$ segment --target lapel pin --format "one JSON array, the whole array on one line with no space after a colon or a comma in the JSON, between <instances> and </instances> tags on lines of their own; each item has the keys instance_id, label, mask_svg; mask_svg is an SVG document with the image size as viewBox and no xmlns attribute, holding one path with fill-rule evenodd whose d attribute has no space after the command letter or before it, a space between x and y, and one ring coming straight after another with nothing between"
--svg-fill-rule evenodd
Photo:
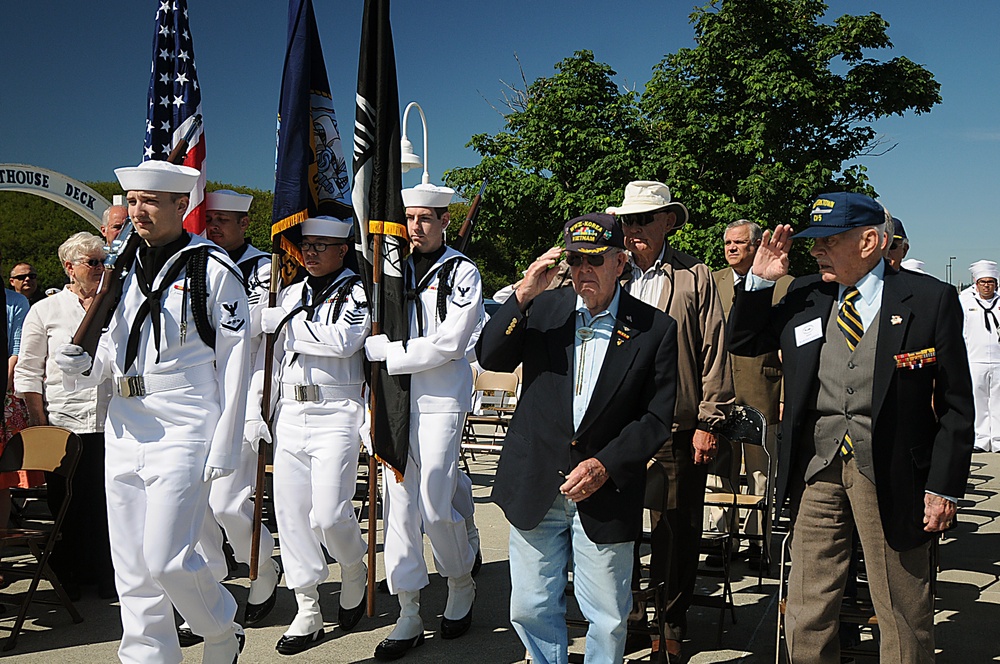
<instances>
[{"instance_id":1,"label":"lapel pin","mask_svg":"<svg viewBox=\"0 0 1000 664\"><path fill-rule=\"evenodd\" d=\"M894 325L898 325L902 323L902 317L898 315L893 315L890 319L891 324Z\"/></svg>"}]
</instances>

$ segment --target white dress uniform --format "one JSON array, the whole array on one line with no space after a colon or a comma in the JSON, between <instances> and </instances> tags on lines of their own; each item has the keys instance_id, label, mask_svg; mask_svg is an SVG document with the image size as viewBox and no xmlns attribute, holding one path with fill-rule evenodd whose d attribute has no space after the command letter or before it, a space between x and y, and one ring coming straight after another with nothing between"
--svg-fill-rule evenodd
<instances>
[{"instance_id":1,"label":"white dress uniform","mask_svg":"<svg viewBox=\"0 0 1000 664\"><path fill-rule=\"evenodd\" d=\"M312 313L299 312L280 329L275 346L276 382L273 392L277 398L274 427L275 447L274 470L275 509L281 540L281 554L287 586L293 590L317 586L328 577L328 567L321 545L346 569L361 569L367 550L352 503L356 488L364 407L362 398L364 341L371 329L370 313L363 287L352 270L345 268L323 292L315 293L307 281L292 285L280 293L278 306L286 312L319 302ZM295 627L292 633L309 633L322 627L321 619L317 625ZM343 608L355 608L356 601Z\"/></svg>"},{"instance_id":2,"label":"white dress uniform","mask_svg":"<svg viewBox=\"0 0 1000 664\"><path fill-rule=\"evenodd\" d=\"M241 447L239 464L233 474L212 482L209 497L210 518L205 520L198 547L206 559L216 580L224 580L228 574L220 526L224 529L238 562L249 564L253 522L253 503L251 498L256 480L258 454L251 442L244 440ZM263 343L260 317L262 309L267 306L270 277L271 256L246 243L243 253L235 261L239 272L244 279L249 304L250 366L253 367ZM272 560L274 541L272 534L262 524L258 562L258 581L264 582L258 590L256 581L251 586L250 604L260 604L266 600L277 577ZM248 420L260 419L260 400L252 400L247 402ZM264 595L255 598L255 590Z\"/></svg>"},{"instance_id":3,"label":"white dress uniform","mask_svg":"<svg viewBox=\"0 0 1000 664\"><path fill-rule=\"evenodd\" d=\"M1000 452L1000 324L1000 296L995 295L990 301L983 301L974 286L959 294L964 313L964 334L972 376L975 407L975 448L981 451ZM984 274L979 276L996 276L994 267L994 274Z\"/></svg>"},{"instance_id":4,"label":"white dress uniform","mask_svg":"<svg viewBox=\"0 0 1000 664\"><path fill-rule=\"evenodd\" d=\"M122 299L99 346L90 377L66 377L68 388L85 387L110 377L115 385L106 423L106 481L111 543L124 632L118 654L122 662L178 664L182 659L173 617L173 606L207 643L232 630L237 604L232 596L213 576L195 547L206 513L209 487L203 478L207 466L229 470L238 467L245 411L249 368L249 327L247 297L235 267L224 252L208 241L194 235L186 247L168 259L151 284L153 289L163 288L159 315L147 316L139 331L137 356L132 366L124 366L130 328L147 299L137 283L139 259L125 278ZM193 297L186 267L167 285L163 281L173 264L204 245L210 247L206 268L208 318L215 332L215 349L207 345L196 330ZM158 322L159 340L154 332L154 320Z\"/></svg>"},{"instance_id":5,"label":"white dress uniform","mask_svg":"<svg viewBox=\"0 0 1000 664\"><path fill-rule=\"evenodd\" d=\"M481 278L475 265L453 249L448 247L419 283L415 283L412 257L406 262L407 286L419 292L409 311L410 337L407 343L391 342L386 346L386 368L391 375L411 374L409 454L402 484L389 473L386 480L385 561L390 592L417 592L429 582L423 555L421 525L429 538L439 574L450 578L469 574L474 562L475 552L469 543L464 516L454 506L460 472L458 468L460 439L465 415L472 405L472 372L466 355L471 338L484 315ZM446 315L442 321L438 312L439 271L444 264L458 258L450 279L451 291L445 301Z\"/></svg>"}]
</instances>

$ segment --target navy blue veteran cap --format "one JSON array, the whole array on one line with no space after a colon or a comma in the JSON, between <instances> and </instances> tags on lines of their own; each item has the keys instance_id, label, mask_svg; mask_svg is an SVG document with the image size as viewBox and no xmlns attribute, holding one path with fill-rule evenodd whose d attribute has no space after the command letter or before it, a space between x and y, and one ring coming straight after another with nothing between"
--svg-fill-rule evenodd
<instances>
[{"instance_id":1,"label":"navy blue veteran cap","mask_svg":"<svg viewBox=\"0 0 1000 664\"><path fill-rule=\"evenodd\" d=\"M905 229L902 222L898 218L892 217L893 224L894 228L893 235L893 239L908 239Z\"/></svg>"},{"instance_id":2,"label":"navy blue veteran cap","mask_svg":"<svg viewBox=\"0 0 1000 664\"><path fill-rule=\"evenodd\" d=\"M569 220L564 226L565 242L566 251L588 254L601 254L610 249L624 249L624 236L620 225L615 222L614 215L600 213L593 213Z\"/></svg>"},{"instance_id":3,"label":"navy blue veteran cap","mask_svg":"<svg viewBox=\"0 0 1000 664\"><path fill-rule=\"evenodd\" d=\"M820 194L815 200L810 211L810 227L792 236L794 238L824 238L845 232L851 229L882 224L886 222L886 215L883 207L876 201L870 197L862 194L842 192Z\"/></svg>"}]
</instances>

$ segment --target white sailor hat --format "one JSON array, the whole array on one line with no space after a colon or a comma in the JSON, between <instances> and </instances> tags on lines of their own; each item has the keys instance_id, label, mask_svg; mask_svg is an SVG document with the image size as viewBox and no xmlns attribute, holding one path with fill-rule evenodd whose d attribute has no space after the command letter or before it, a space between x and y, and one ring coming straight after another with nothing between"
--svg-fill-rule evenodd
<instances>
[{"instance_id":1,"label":"white sailor hat","mask_svg":"<svg viewBox=\"0 0 1000 664\"><path fill-rule=\"evenodd\" d=\"M401 190L404 207L438 208L447 207L451 201L452 197L455 193L455 189L429 184L420 184L412 188Z\"/></svg>"},{"instance_id":2,"label":"white sailor hat","mask_svg":"<svg viewBox=\"0 0 1000 664\"><path fill-rule=\"evenodd\" d=\"M201 174L197 169L158 160L148 160L135 167L126 167L115 169L115 173L124 191L152 191L174 193L190 193Z\"/></svg>"},{"instance_id":3,"label":"white sailor hat","mask_svg":"<svg viewBox=\"0 0 1000 664\"><path fill-rule=\"evenodd\" d=\"M973 277L973 281L977 281L982 278L990 278L1000 280L1000 271L998 271L998 266L996 262L988 260L980 260L970 265L969 269Z\"/></svg>"},{"instance_id":4,"label":"white sailor hat","mask_svg":"<svg viewBox=\"0 0 1000 664\"><path fill-rule=\"evenodd\" d=\"M918 259L906 259L901 262L901 267L907 270L924 274L929 274L924 270L925 266L925 263Z\"/></svg>"},{"instance_id":5,"label":"white sailor hat","mask_svg":"<svg viewBox=\"0 0 1000 664\"><path fill-rule=\"evenodd\" d=\"M319 216L307 218L300 226L302 236L315 236L346 239L352 235L353 229L353 221L350 219L342 220L329 216Z\"/></svg>"},{"instance_id":6,"label":"white sailor hat","mask_svg":"<svg viewBox=\"0 0 1000 664\"><path fill-rule=\"evenodd\" d=\"M206 198L206 210L224 211L240 213L247 213L253 200L253 196L248 194L243 194L227 189L207 193Z\"/></svg>"}]
</instances>

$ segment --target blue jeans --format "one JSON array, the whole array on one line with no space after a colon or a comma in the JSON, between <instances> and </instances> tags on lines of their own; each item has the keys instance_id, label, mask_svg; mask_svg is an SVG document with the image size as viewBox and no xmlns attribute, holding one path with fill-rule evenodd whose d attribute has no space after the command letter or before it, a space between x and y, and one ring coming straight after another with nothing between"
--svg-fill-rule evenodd
<instances>
[{"instance_id":1,"label":"blue jeans","mask_svg":"<svg viewBox=\"0 0 1000 664\"><path fill-rule=\"evenodd\" d=\"M520 530L512 526L510 531L511 623L537 664L566 664L568 655L568 636L565 620L566 608L565 591L571 559L573 564L575 596L582 613L589 623L586 639L586 663L613 663L622 662L626 637L627 617L631 607L630 581L633 563L632 542L596 544L589 539L583 529L575 503L559 494L538 526L530 530Z\"/></svg>"}]
</instances>

